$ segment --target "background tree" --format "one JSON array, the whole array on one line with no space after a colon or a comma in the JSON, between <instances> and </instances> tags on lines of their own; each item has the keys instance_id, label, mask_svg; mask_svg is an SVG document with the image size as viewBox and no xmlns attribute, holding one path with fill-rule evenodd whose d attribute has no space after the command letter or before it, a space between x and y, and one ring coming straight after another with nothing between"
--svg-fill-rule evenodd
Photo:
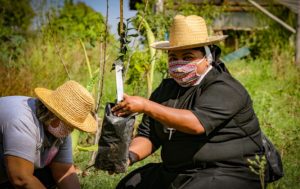
<instances>
[{"instance_id":1,"label":"background tree","mask_svg":"<svg viewBox=\"0 0 300 189\"><path fill-rule=\"evenodd\" d=\"M43 32L45 36L50 38L54 35L66 41L71 41L80 39L83 41L89 42L90 45L95 46L95 43L102 40L105 28L103 16L84 3L80 2L76 4L73 4L72 1L67 1L62 8L57 10L53 8L49 13L49 20L48 24L44 27Z\"/></svg>"},{"instance_id":2,"label":"background tree","mask_svg":"<svg viewBox=\"0 0 300 189\"><path fill-rule=\"evenodd\" d=\"M1 47L0 50L0 62L8 66L12 59L15 59L22 49L20 47L25 41L28 29L34 16L34 13L29 0L0 0L0 40Z\"/></svg>"}]
</instances>

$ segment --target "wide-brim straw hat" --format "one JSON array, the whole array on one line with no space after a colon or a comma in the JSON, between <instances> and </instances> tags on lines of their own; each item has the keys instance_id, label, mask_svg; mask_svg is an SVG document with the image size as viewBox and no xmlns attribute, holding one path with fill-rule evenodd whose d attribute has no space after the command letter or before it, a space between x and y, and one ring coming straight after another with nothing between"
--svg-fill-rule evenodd
<instances>
[{"instance_id":1,"label":"wide-brim straw hat","mask_svg":"<svg viewBox=\"0 0 300 189\"><path fill-rule=\"evenodd\" d=\"M58 87L56 90L49 90L45 88L35 88L35 93L40 101L41 100L44 105L62 121L71 127L87 132L95 132L97 128L97 120L93 117L94 105L94 100L90 93L82 86L78 83L71 80Z\"/></svg>"},{"instance_id":2,"label":"wide-brim straw hat","mask_svg":"<svg viewBox=\"0 0 300 189\"><path fill-rule=\"evenodd\" d=\"M152 47L156 49L169 50L177 50L188 49L205 46L216 43L223 40L227 37L226 35L208 36L207 27L205 20L202 17L194 15L188 16L187 17L180 15L176 15L171 26L169 37L170 35L169 41L162 41L151 44L151 48Z\"/></svg>"}]
</instances>

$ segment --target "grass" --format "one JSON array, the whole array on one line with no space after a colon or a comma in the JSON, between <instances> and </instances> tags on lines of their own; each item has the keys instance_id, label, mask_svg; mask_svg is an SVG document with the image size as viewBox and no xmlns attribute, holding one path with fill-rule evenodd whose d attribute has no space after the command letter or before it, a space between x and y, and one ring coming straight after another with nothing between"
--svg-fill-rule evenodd
<instances>
[{"instance_id":1,"label":"grass","mask_svg":"<svg viewBox=\"0 0 300 189\"><path fill-rule=\"evenodd\" d=\"M300 155L299 151L300 147L299 139L300 133L300 85L299 71L289 62L276 62L256 60L251 62L241 61L229 65L229 68L234 76L246 87L252 98L255 111L260 121L261 127L262 129L272 141L279 150L282 156L285 174L285 176L280 180L269 186L269 188L278 188L282 189L287 188L292 189L296 189L300 188L300 172L298 168L300 164ZM278 73L278 67L281 67L280 73Z\"/></svg>"},{"instance_id":2,"label":"grass","mask_svg":"<svg viewBox=\"0 0 300 189\"><path fill-rule=\"evenodd\" d=\"M82 188L93 189L100 189L98 188L105 189L110 189L115 188L117 184L120 180L123 177L128 173L133 170L148 163L153 162L159 162L160 160L159 153L155 153L142 161L138 162L129 168L127 172L126 173L110 175L107 172L99 170L96 170L93 168L81 174L80 179L81 186ZM78 156L76 156L75 161L81 170L84 170L86 167L86 160L89 159L89 153L85 152L79 152Z\"/></svg>"}]
</instances>

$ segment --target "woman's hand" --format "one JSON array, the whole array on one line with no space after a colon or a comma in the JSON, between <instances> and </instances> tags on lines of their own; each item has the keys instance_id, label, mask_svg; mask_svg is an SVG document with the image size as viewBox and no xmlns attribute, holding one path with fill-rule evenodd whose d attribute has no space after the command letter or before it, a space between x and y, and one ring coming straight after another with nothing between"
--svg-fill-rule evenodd
<instances>
[{"instance_id":1,"label":"woman's hand","mask_svg":"<svg viewBox=\"0 0 300 189\"><path fill-rule=\"evenodd\" d=\"M137 96L130 96L126 94L124 94L123 99L122 101L112 108L112 111L114 115L120 116L124 116L129 115L133 113L142 113L144 112L147 100L145 98Z\"/></svg>"}]
</instances>

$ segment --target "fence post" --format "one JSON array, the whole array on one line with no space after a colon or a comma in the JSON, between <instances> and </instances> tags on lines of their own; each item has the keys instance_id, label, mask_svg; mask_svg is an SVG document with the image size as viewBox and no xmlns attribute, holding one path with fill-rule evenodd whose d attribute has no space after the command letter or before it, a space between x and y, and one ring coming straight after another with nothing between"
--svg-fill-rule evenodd
<instances>
[{"instance_id":1,"label":"fence post","mask_svg":"<svg viewBox=\"0 0 300 189\"><path fill-rule=\"evenodd\" d=\"M296 52L295 63L298 68L300 68L300 3L298 0L298 6L297 21L296 42Z\"/></svg>"}]
</instances>

